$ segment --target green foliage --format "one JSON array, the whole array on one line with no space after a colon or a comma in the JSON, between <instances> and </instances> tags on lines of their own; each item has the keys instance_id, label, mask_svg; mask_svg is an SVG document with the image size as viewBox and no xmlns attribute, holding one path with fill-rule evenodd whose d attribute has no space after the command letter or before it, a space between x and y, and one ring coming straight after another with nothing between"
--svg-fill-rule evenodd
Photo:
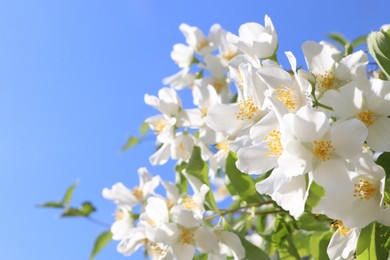
<instances>
[{"instance_id":1,"label":"green foliage","mask_svg":"<svg viewBox=\"0 0 390 260\"><path fill-rule=\"evenodd\" d=\"M138 144L144 140L147 133L149 129L149 125L147 123L143 123L139 128L139 130L140 136L136 136L130 135L127 140L125 144L122 146L121 151L122 152L124 152Z\"/></svg>"},{"instance_id":2,"label":"green foliage","mask_svg":"<svg viewBox=\"0 0 390 260\"><path fill-rule=\"evenodd\" d=\"M386 204L390 204L390 152L383 152L378 158L376 162L379 165L383 167L386 173L386 178L384 195L384 200Z\"/></svg>"},{"instance_id":3,"label":"green foliage","mask_svg":"<svg viewBox=\"0 0 390 260\"><path fill-rule=\"evenodd\" d=\"M111 241L112 237L112 233L109 231L104 231L106 232L102 232L96 239L93 248L92 252L89 258L91 260L95 259L96 255Z\"/></svg>"},{"instance_id":4,"label":"green foliage","mask_svg":"<svg viewBox=\"0 0 390 260\"><path fill-rule=\"evenodd\" d=\"M69 187L66 191L62 202L63 202L64 205L67 206L70 204L71 199L73 195L73 193L78 183L76 181L74 184Z\"/></svg>"},{"instance_id":5,"label":"green foliage","mask_svg":"<svg viewBox=\"0 0 390 260\"><path fill-rule=\"evenodd\" d=\"M78 183L76 182L70 186L66 191L64 195L62 200L57 202L50 201L39 205L39 207L58 208L64 208L68 207L69 204L73 195L75 189Z\"/></svg>"},{"instance_id":6,"label":"green foliage","mask_svg":"<svg viewBox=\"0 0 390 260\"><path fill-rule=\"evenodd\" d=\"M201 156L201 151L199 147L195 146L185 171L186 171L186 173L191 175L195 177L205 184L209 187L210 187L210 183L208 175L208 164L204 161L203 160ZM211 190L209 190L206 195L206 204L210 210L211 209L217 212L217 207L213 194Z\"/></svg>"},{"instance_id":7,"label":"green foliage","mask_svg":"<svg viewBox=\"0 0 390 260\"><path fill-rule=\"evenodd\" d=\"M245 259L251 260L260 259L268 260L271 258L265 252L258 247L254 245L247 240L243 237L239 235L239 237L244 248L245 248L245 252L246 254Z\"/></svg>"},{"instance_id":8,"label":"green foliage","mask_svg":"<svg viewBox=\"0 0 390 260\"><path fill-rule=\"evenodd\" d=\"M308 213L303 213L299 218L297 222L297 225L299 229L301 229L309 231L325 231L329 230L329 227L328 218L322 215L320 216L315 216L314 214Z\"/></svg>"},{"instance_id":9,"label":"green foliage","mask_svg":"<svg viewBox=\"0 0 390 260\"><path fill-rule=\"evenodd\" d=\"M274 232L271 239L272 245L273 250L276 250L280 257L280 259L301 259L297 249L293 240L293 233L295 228L292 222L290 221L287 222L283 217L279 215L275 221L274 228Z\"/></svg>"},{"instance_id":10,"label":"green foliage","mask_svg":"<svg viewBox=\"0 0 390 260\"><path fill-rule=\"evenodd\" d=\"M140 137L130 136L129 136L127 141L123 146L121 149L121 152L125 152L125 151L139 143L140 143L141 139Z\"/></svg>"},{"instance_id":11,"label":"green foliage","mask_svg":"<svg viewBox=\"0 0 390 260\"><path fill-rule=\"evenodd\" d=\"M380 67L385 75L389 78L390 78L390 32L379 31L377 32L371 32L368 36L367 40L368 48L369 52Z\"/></svg>"},{"instance_id":12,"label":"green foliage","mask_svg":"<svg viewBox=\"0 0 390 260\"><path fill-rule=\"evenodd\" d=\"M390 236L390 228L375 222L374 222L362 229L359 236L357 245L356 254L358 260L376 260L387 259L389 254L390 246L389 240Z\"/></svg>"},{"instance_id":13,"label":"green foliage","mask_svg":"<svg viewBox=\"0 0 390 260\"><path fill-rule=\"evenodd\" d=\"M245 174L238 170L235 164L237 159L234 153L230 152L227 158L226 163L226 173L229 178L231 185L239 196L240 196L241 200L245 201L249 203L254 203L262 201L262 198L256 190L255 187L255 182L250 175Z\"/></svg>"},{"instance_id":14,"label":"green foliage","mask_svg":"<svg viewBox=\"0 0 390 260\"><path fill-rule=\"evenodd\" d=\"M177 164L175 167L176 177L176 185L179 190L180 194L183 194L187 192L188 186L188 181L183 174L183 173L187 166L187 163L183 162L181 164Z\"/></svg>"},{"instance_id":15,"label":"green foliage","mask_svg":"<svg viewBox=\"0 0 390 260\"><path fill-rule=\"evenodd\" d=\"M338 33L331 33L327 35L327 36L339 45L344 48L344 55L348 55L353 53L354 49L355 48L360 45L366 42L367 36L361 36L355 39L351 42L348 41L342 34Z\"/></svg>"},{"instance_id":16,"label":"green foliage","mask_svg":"<svg viewBox=\"0 0 390 260\"><path fill-rule=\"evenodd\" d=\"M78 216L89 217L91 214L92 213L96 211L96 209L92 203L90 202L83 202L81 206L82 207L76 208L72 207L66 208L62 214L61 213L61 217L74 217Z\"/></svg>"},{"instance_id":17,"label":"green foliage","mask_svg":"<svg viewBox=\"0 0 390 260\"><path fill-rule=\"evenodd\" d=\"M305 208L308 211L312 211L312 210L318 203L321 198L325 195L325 191L324 188L317 184L313 181L309 189L309 195L306 201Z\"/></svg>"},{"instance_id":18,"label":"green foliage","mask_svg":"<svg viewBox=\"0 0 390 260\"><path fill-rule=\"evenodd\" d=\"M329 230L328 232L313 232L310 236L310 252L313 258L316 259L321 260L325 260L329 259L327 255L327 248L330 240L332 236L332 234Z\"/></svg>"}]
</instances>

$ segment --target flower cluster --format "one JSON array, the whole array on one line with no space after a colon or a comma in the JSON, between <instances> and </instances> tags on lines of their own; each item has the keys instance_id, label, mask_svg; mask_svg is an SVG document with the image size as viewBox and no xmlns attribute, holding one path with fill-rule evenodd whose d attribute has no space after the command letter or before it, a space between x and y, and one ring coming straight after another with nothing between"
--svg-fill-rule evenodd
<instances>
[{"instance_id":1,"label":"flower cluster","mask_svg":"<svg viewBox=\"0 0 390 260\"><path fill-rule=\"evenodd\" d=\"M264 222L264 235L276 219L266 213L281 212L297 220L305 214L320 215L328 219L330 228L337 229L330 240L327 252L331 259L345 259L354 254L360 231L374 221L390 227L390 208L384 198L386 172L375 160L380 153L390 152L390 82L367 73L368 56L364 51L343 54L330 43L309 41L301 45L308 70L298 69L296 59L291 52L285 52L289 62L289 71L277 62L278 38L271 19L265 15L264 26L256 23L242 24L237 36L225 30L219 25L213 25L207 37L199 28L184 24L180 26L187 43L174 45L171 57L182 70L162 81L167 85L158 92L158 96L145 95L145 103L157 109L160 113L145 120L157 137L158 150L149 158L152 165L161 165L171 159L176 161L176 184L153 177L143 168L139 169L140 185L130 190L120 183L103 191L104 197L114 201L117 206L116 220L112 226L113 239L120 240L118 251L128 256L142 245L152 259L191 259L196 252L208 254L209 259L225 259L228 255L238 259L244 259L243 235L257 246L262 246L253 239L257 229L241 229L236 225L229 226L228 216L236 222L242 215L247 222L257 216L268 216ZM248 187L237 188L228 172L228 166L233 167L253 184L258 193L258 201L251 201L243 195ZM184 108L178 92L186 89L192 93L193 108ZM206 165L206 174L194 174L191 169L195 161L194 152L199 151L199 162ZM213 203L223 200L228 195L234 203L229 210L219 210ZM314 188L322 190L322 195L312 207L308 207ZM154 190L161 183L166 191L166 196L156 194ZM187 181L192 188L192 196L180 187ZM212 194L210 182L215 184L216 190ZM139 215L133 210L140 204ZM214 215L221 217L216 224ZM227 159L235 159L232 166Z\"/></svg>"}]
</instances>

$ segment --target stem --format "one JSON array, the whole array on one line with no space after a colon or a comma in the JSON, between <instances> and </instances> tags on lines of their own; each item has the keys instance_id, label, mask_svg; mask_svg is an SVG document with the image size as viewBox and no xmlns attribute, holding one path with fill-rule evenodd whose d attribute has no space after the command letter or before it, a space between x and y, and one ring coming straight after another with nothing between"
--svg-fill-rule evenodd
<instances>
[{"instance_id":1,"label":"stem","mask_svg":"<svg viewBox=\"0 0 390 260\"><path fill-rule=\"evenodd\" d=\"M106 228L108 227L109 229L110 225L101 221L88 216L89 217L85 217L86 219L92 223L96 224L97 225L102 226Z\"/></svg>"},{"instance_id":2,"label":"stem","mask_svg":"<svg viewBox=\"0 0 390 260\"><path fill-rule=\"evenodd\" d=\"M274 204L274 202L272 201L266 201L264 202L252 203L245 206L240 207L232 209L223 209L218 211L217 214L211 215L204 218L205 221L213 219L217 217L227 215L225 214L235 213L239 212L241 210L250 208L254 207L258 207L264 205L270 204ZM276 211L263 212L259 212L261 211L254 213L257 215L267 214L281 212L280 210ZM246 214L252 214L249 212L240 212Z\"/></svg>"}]
</instances>

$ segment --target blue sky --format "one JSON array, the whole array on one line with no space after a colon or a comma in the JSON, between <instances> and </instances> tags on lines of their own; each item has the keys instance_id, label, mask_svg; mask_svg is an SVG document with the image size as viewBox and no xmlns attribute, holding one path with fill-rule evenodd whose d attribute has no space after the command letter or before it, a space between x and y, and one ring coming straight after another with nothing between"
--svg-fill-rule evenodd
<instances>
[{"instance_id":1,"label":"blue sky","mask_svg":"<svg viewBox=\"0 0 390 260\"><path fill-rule=\"evenodd\" d=\"M144 93L155 94L162 85L162 78L177 72L178 68L170 58L171 45L185 41L177 27L183 22L199 27L206 32L212 24L218 23L235 34L242 23L255 21L262 24L265 13L271 17L279 37L279 56L289 50L296 54L299 64L305 64L299 47L306 40L323 40L329 32L340 31L350 39L378 29L382 24L390 23L386 1L337 1L333 0L323 1L259 1L217 1L86 0L33 0L0 0L0 120L2 124L0 131L0 200L2 207L0 218L0 258L20 260L31 259L88 259L94 238L105 229L81 219L58 219L58 211L36 208L37 204L50 200L60 200L67 186L79 179L79 185L75 192L73 204L77 205L86 200L91 200L99 207L95 217L110 224L113 220L114 204L101 198L101 190L119 181L131 187L139 182L136 172L138 167L147 166L153 174L171 175L171 165L160 167L149 166L148 159L154 148L151 140L122 155L119 151L129 134L136 134L139 126L145 118L157 112L143 104ZM112 242L96 259L126 259L115 251L116 242ZM139 253L132 258L142 257Z\"/></svg>"}]
</instances>

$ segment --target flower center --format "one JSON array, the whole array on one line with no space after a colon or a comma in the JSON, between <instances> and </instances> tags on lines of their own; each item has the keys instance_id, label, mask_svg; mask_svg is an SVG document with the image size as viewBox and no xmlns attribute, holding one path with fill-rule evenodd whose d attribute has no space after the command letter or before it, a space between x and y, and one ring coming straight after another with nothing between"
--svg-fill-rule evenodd
<instances>
[{"instance_id":1,"label":"flower center","mask_svg":"<svg viewBox=\"0 0 390 260\"><path fill-rule=\"evenodd\" d=\"M349 231L350 233L350 228L346 228L341 220L336 220L336 221L331 224L331 225L333 228L337 228L337 232L341 234L343 236L345 236Z\"/></svg>"},{"instance_id":2,"label":"flower center","mask_svg":"<svg viewBox=\"0 0 390 260\"><path fill-rule=\"evenodd\" d=\"M206 117L208 112L208 107L201 107L203 108L199 108L201 115L202 118Z\"/></svg>"},{"instance_id":3,"label":"flower center","mask_svg":"<svg viewBox=\"0 0 390 260\"><path fill-rule=\"evenodd\" d=\"M358 197L360 199L364 199L368 200L369 199L375 195L377 190L370 182L366 180L360 179L358 183L354 185L355 188L354 193L354 197Z\"/></svg>"},{"instance_id":4,"label":"flower center","mask_svg":"<svg viewBox=\"0 0 390 260\"><path fill-rule=\"evenodd\" d=\"M166 120L162 119L158 119L156 123L155 123L153 127L155 131L155 134L159 135L159 133L160 135L167 124L168 124Z\"/></svg>"},{"instance_id":5,"label":"flower center","mask_svg":"<svg viewBox=\"0 0 390 260\"><path fill-rule=\"evenodd\" d=\"M225 60L229 61L236 56L237 53L234 51L225 51L222 56Z\"/></svg>"},{"instance_id":6,"label":"flower center","mask_svg":"<svg viewBox=\"0 0 390 260\"><path fill-rule=\"evenodd\" d=\"M366 110L361 112L356 115L355 114L355 118L359 119L361 121L368 127L372 125L377 119L378 121L378 116L373 112L370 110Z\"/></svg>"},{"instance_id":7,"label":"flower center","mask_svg":"<svg viewBox=\"0 0 390 260\"><path fill-rule=\"evenodd\" d=\"M277 99L281 101L286 107L288 110L293 111L296 109L296 104L294 101L294 96L293 98L294 92L295 91L291 88L281 88L283 87L276 89L275 91L278 95Z\"/></svg>"},{"instance_id":8,"label":"flower center","mask_svg":"<svg viewBox=\"0 0 390 260\"><path fill-rule=\"evenodd\" d=\"M152 254L160 256L165 256L167 252L166 249L165 249L160 246L155 242L151 242L149 245L150 250L148 251Z\"/></svg>"},{"instance_id":9,"label":"flower center","mask_svg":"<svg viewBox=\"0 0 390 260\"><path fill-rule=\"evenodd\" d=\"M132 193L139 201L143 199L143 193L142 189L136 186L136 187L133 188Z\"/></svg>"},{"instance_id":10,"label":"flower center","mask_svg":"<svg viewBox=\"0 0 390 260\"><path fill-rule=\"evenodd\" d=\"M243 120L248 119L248 120L252 119L255 114L258 110L258 108L254 103L251 97L249 97L245 100L240 100L238 103L238 107L240 110L240 112L237 112L236 115L237 119Z\"/></svg>"},{"instance_id":11,"label":"flower center","mask_svg":"<svg viewBox=\"0 0 390 260\"><path fill-rule=\"evenodd\" d=\"M229 152L230 151L229 146L229 142L227 141L225 141L223 142L218 143L214 146L219 150L221 150L225 152Z\"/></svg>"},{"instance_id":12,"label":"flower center","mask_svg":"<svg viewBox=\"0 0 390 260\"><path fill-rule=\"evenodd\" d=\"M267 145L269 149L269 151L264 155L267 156L279 156L283 153L284 149L283 148L280 140L281 136L281 133L278 131L274 129L266 136L264 138L265 141L268 141Z\"/></svg>"},{"instance_id":13,"label":"flower center","mask_svg":"<svg viewBox=\"0 0 390 260\"><path fill-rule=\"evenodd\" d=\"M335 151L335 147L333 145L332 147L332 142L328 140L322 140L318 141L313 141L314 148L313 149L313 155L323 161L331 160L330 159L334 153L331 152Z\"/></svg>"},{"instance_id":14,"label":"flower center","mask_svg":"<svg viewBox=\"0 0 390 260\"><path fill-rule=\"evenodd\" d=\"M192 199L194 198L189 197L185 197L187 198L183 199L183 204L186 209L195 209L199 208L198 204Z\"/></svg>"},{"instance_id":15,"label":"flower center","mask_svg":"<svg viewBox=\"0 0 390 260\"><path fill-rule=\"evenodd\" d=\"M181 234L180 235L180 241L182 245L188 244L187 245L193 244L194 240L194 235L191 231L187 229L183 229Z\"/></svg>"},{"instance_id":16,"label":"flower center","mask_svg":"<svg viewBox=\"0 0 390 260\"><path fill-rule=\"evenodd\" d=\"M197 45L197 50L199 51L204 48L208 46L209 44L210 43L206 40L202 40L198 42Z\"/></svg>"},{"instance_id":17,"label":"flower center","mask_svg":"<svg viewBox=\"0 0 390 260\"><path fill-rule=\"evenodd\" d=\"M218 81L214 81L212 84L212 85L218 94L219 93L220 93L224 87L225 86L222 82Z\"/></svg>"},{"instance_id":18,"label":"flower center","mask_svg":"<svg viewBox=\"0 0 390 260\"><path fill-rule=\"evenodd\" d=\"M118 211L115 213L115 217L116 221L120 221L124 219L125 217L125 213L122 211Z\"/></svg>"},{"instance_id":19,"label":"flower center","mask_svg":"<svg viewBox=\"0 0 390 260\"><path fill-rule=\"evenodd\" d=\"M316 87L322 91L323 92L324 92L331 89L336 89L337 87L337 81L336 79L331 72L326 72L323 74L317 74L316 77Z\"/></svg>"}]
</instances>

